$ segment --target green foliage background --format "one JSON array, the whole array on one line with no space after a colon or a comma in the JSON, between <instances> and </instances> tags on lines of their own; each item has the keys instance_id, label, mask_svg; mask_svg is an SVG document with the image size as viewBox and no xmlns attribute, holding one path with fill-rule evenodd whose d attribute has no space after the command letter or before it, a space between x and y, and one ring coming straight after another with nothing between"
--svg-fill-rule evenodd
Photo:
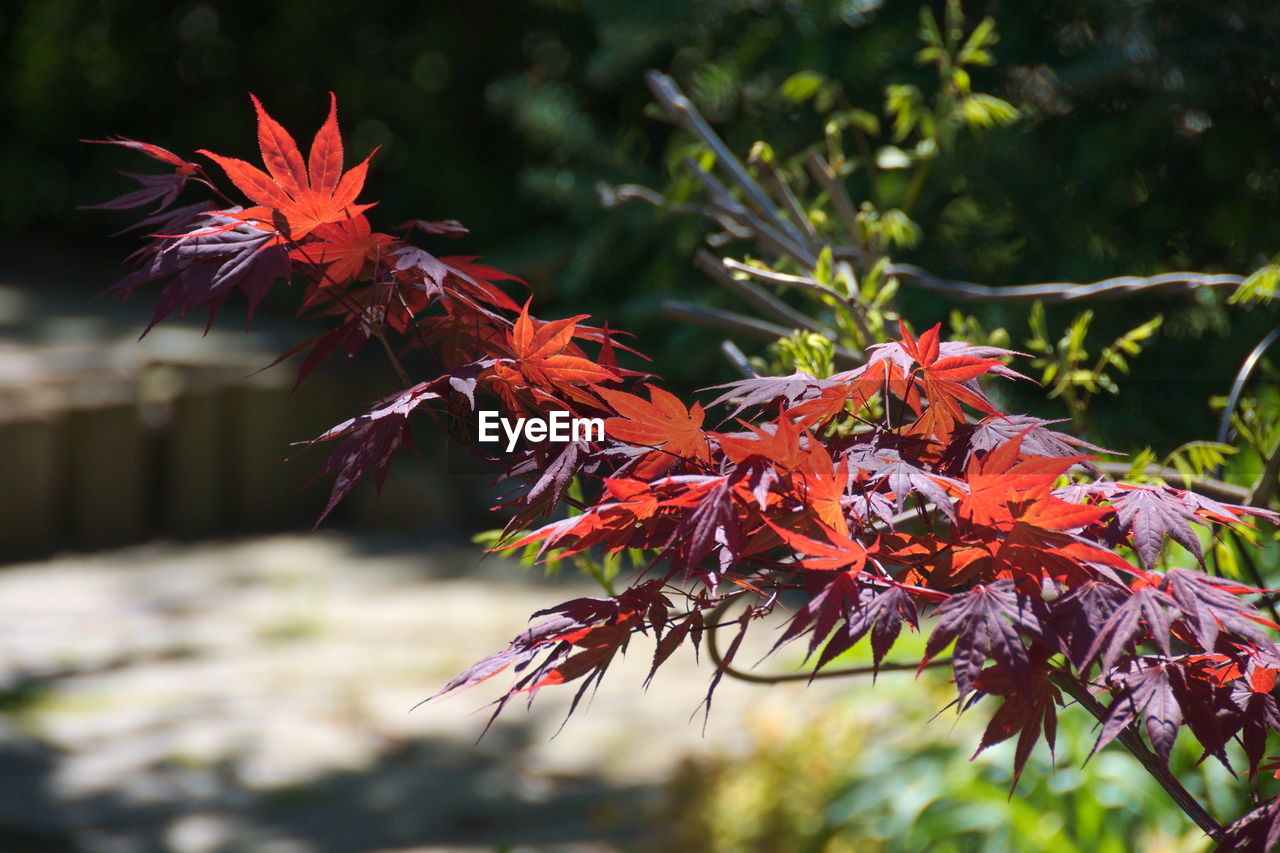
<instances>
[{"instance_id":1,"label":"green foliage background","mask_svg":"<svg viewBox=\"0 0 1280 853\"><path fill-rule=\"evenodd\" d=\"M816 71L838 82L846 103L879 113L887 83L928 84L932 71L914 64L918 5L870 0L522 0L408 4L383 0L318 4L288 0L249 8L203 3L24 0L0 8L0 52L6 65L0 96L6 134L0 141L0 218L12 246L72 237L84 252L101 248L101 220L72 209L119 192L108 167L136 165L122 152L86 147L75 140L124 133L186 152L201 146L238 155L252 154L246 91L255 91L289 128L310 128L322 118L325 91L338 93L354 155L381 144L369 190L385 223L415 216L460 218L474 230L465 246L526 276L564 312L587 310L637 332L668 379L711 380L722 368L709 335L656 321L655 299L674 293L725 301L688 263L705 226L638 206L601 213L596 182L666 185L688 141L657 120L640 75L649 66L672 72L739 153L764 138L783 156L821 137L821 116L780 96L779 86L796 71ZM1212 4L1180 0L1166 3L970 3L970 22L994 15L1002 37L993 67L975 75L975 84L1020 106L1026 120L974 140L965 137L935 167L913 211L926 239L902 257L943 275L998 284L1045 280L1082 280L1179 268L1247 273L1280 249L1280 5L1241 0ZM1162 339L1126 385L1128 404L1100 410L1116 441L1172 446L1212 430L1206 398L1222 392L1231 368L1273 321L1263 314L1237 323L1229 336L1221 299L1207 293L1197 300L1169 298L1102 308L1094 324L1099 336L1119 334L1159 309L1167 315ZM917 296L904 305L917 326L943 318L947 305L933 296ZM1021 327L1025 308L988 309L986 322ZM856 174L849 184L854 198L902 191L890 181L872 189ZM1183 416L1152 434L1151 408L1173 409Z\"/></svg>"}]
</instances>

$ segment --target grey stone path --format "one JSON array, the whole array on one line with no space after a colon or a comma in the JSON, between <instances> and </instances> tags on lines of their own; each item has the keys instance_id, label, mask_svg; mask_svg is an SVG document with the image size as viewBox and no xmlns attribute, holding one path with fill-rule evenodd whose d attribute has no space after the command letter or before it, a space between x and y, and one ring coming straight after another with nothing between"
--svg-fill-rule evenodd
<instances>
[{"instance_id":1,"label":"grey stone path","mask_svg":"<svg viewBox=\"0 0 1280 853\"><path fill-rule=\"evenodd\" d=\"M532 712L514 706L476 746L487 713L472 713L501 692L502 677L456 697L409 709L475 660L506 645L534 610L597 590L580 579L548 580L470 548L423 550L384 540L321 534L285 535L190 546L155 545L13 566L0 573L0 850L179 851L183 853L235 850L299 853L307 851L541 849L569 851L644 849L641 827L663 796L662 783L686 756L743 749L747 715L815 701L838 687L792 685L764 688L727 681L721 687L704 737L699 706L710 672L683 653L666 666L647 693L641 689L651 648L642 640L557 736L572 690L544 690Z\"/></svg>"}]
</instances>

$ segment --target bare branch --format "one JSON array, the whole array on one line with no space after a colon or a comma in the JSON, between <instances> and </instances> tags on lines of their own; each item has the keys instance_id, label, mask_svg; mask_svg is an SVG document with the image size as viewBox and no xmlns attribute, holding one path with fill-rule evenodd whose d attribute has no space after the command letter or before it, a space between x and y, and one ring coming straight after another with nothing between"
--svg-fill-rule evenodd
<instances>
[{"instance_id":1,"label":"bare branch","mask_svg":"<svg viewBox=\"0 0 1280 853\"><path fill-rule=\"evenodd\" d=\"M1174 487L1198 493L1215 500L1244 505L1248 503L1250 494L1249 489L1208 477L1188 477L1176 469L1152 465L1139 472L1143 475L1164 480ZM1096 467L1109 477L1122 478L1128 474L1130 466L1123 462L1096 462ZM1083 466L1075 466L1070 470L1074 473L1087 473Z\"/></svg>"},{"instance_id":2,"label":"bare branch","mask_svg":"<svg viewBox=\"0 0 1280 853\"><path fill-rule=\"evenodd\" d=\"M666 318L690 322L702 326L740 334L762 341L771 342L790 335L793 330L756 318L719 309L696 305L676 300L662 300L661 305L662 315Z\"/></svg>"},{"instance_id":3,"label":"bare branch","mask_svg":"<svg viewBox=\"0 0 1280 853\"><path fill-rule=\"evenodd\" d=\"M795 242L803 244L803 236L797 227L781 218L777 207L724 142L720 138L684 94L671 77L655 70L646 73L646 82L658 103L673 121L696 136L716 154L717 161L742 189L765 217L773 222Z\"/></svg>"},{"instance_id":4,"label":"bare branch","mask_svg":"<svg viewBox=\"0 0 1280 853\"><path fill-rule=\"evenodd\" d=\"M803 242L792 235L782 233L732 196L718 179L690 158L686 158L684 162L687 168L711 193L714 207L720 207L726 215L733 217L743 226L750 229L757 240L766 248L778 255L786 255L805 267L812 267L816 262L816 257Z\"/></svg>"},{"instance_id":5,"label":"bare branch","mask_svg":"<svg viewBox=\"0 0 1280 853\"><path fill-rule=\"evenodd\" d=\"M940 293L961 301L1066 302L1090 299L1112 299L1150 292L1186 293L1205 287L1235 287L1244 280L1242 276L1226 274L1211 275L1192 272L1172 272L1148 277L1134 276L1121 276L1087 284L1060 282L1006 286L996 286L942 279L923 269L909 264L891 264L888 271L905 284Z\"/></svg>"},{"instance_id":6,"label":"bare branch","mask_svg":"<svg viewBox=\"0 0 1280 853\"><path fill-rule=\"evenodd\" d=\"M1223 836L1223 828L1181 784L1173 774L1146 745L1134 725L1130 724L1123 729L1116 738L1143 766L1152 777L1160 784L1179 807L1211 838L1219 841ZM1076 678L1062 672L1050 672L1051 682L1074 699L1101 723L1108 717L1107 711Z\"/></svg>"},{"instance_id":7,"label":"bare branch","mask_svg":"<svg viewBox=\"0 0 1280 853\"><path fill-rule=\"evenodd\" d=\"M611 185L603 181L598 181L595 187L601 206L607 209L613 208L633 200L641 201L656 207L682 213L710 216L710 211L702 206L684 203L670 204L666 196L651 188L636 184Z\"/></svg>"},{"instance_id":8,"label":"bare branch","mask_svg":"<svg viewBox=\"0 0 1280 853\"><path fill-rule=\"evenodd\" d=\"M816 254L820 249L821 242L813 228L804 209L773 161L762 158L757 158L750 161L760 172L766 188L788 213L792 222L796 225L804 239L804 244L809 251Z\"/></svg>"},{"instance_id":9,"label":"bare branch","mask_svg":"<svg viewBox=\"0 0 1280 853\"><path fill-rule=\"evenodd\" d=\"M721 350L725 357L744 378L755 378L757 374L740 348L731 341L726 339L721 344Z\"/></svg>"},{"instance_id":10,"label":"bare branch","mask_svg":"<svg viewBox=\"0 0 1280 853\"><path fill-rule=\"evenodd\" d=\"M729 258L725 258L722 263L726 269L744 273L751 276L777 285L802 288L816 291L826 295L835 295L830 289L814 278L780 273L771 270L757 268Z\"/></svg>"},{"instance_id":11,"label":"bare branch","mask_svg":"<svg viewBox=\"0 0 1280 853\"><path fill-rule=\"evenodd\" d=\"M713 308L695 305L677 300L663 300L661 304L662 315L668 318L706 327L739 334L770 343L790 335L794 330L748 316ZM859 366L864 360L862 355L836 345L833 360L842 367Z\"/></svg>"},{"instance_id":12,"label":"bare branch","mask_svg":"<svg viewBox=\"0 0 1280 853\"><path fill-rule=\"evenodd\" d=\"M694 265L709 276L719 282L757 310L777 321L796 329L807 329L834 338L834 332L807 315L791 307L751 282L738 278L730 273L719 257L704 249L695 254Z\"/></svg>"},{"instance_id":13,"label":"bare branch","mask_svg":"<svg viewBox=\"0 0 1280 853\"><path fill-rule=\"evenodd\" d=\"M1245 359L1234 378L1219 424L1215 440L1221 443L1227 443L1232 434L1231 419L1239 403L1246 385L1252 373L1263 356L1280 336L1280 328L1276 328L1261 340Z\"/></svg>"},{"instance_id":14,"label":"bare branch","mask_svg":"<svg viewBox=\"0 0 1280 853\"><path fill-rule=\"evenodd\" d=\"M857 248L854 253L862 255L861 236L857 223L854 205L843 183L820 153L815 149L810 149L806 158L806 166L813 177L831 199L837 216L850 240Z\"/></svg>"}]
</instances>

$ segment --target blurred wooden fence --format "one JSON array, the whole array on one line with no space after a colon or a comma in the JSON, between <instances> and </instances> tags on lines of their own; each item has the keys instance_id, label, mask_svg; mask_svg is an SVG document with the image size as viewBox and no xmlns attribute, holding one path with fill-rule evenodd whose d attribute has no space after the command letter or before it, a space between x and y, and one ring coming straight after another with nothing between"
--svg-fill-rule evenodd
<instances>
[{"instance_id":1,"label":"blurred wooden fence","mask_svg":"<svg viewBox=\"0 0 1280 853\"><path fill-rule=\"evenodd\" d=\"M244 335L202 336L199 329L158 328L140 344L130 338L115 343L57 344L0 341L0 561L67 548L93 548L141 541L154 536L197 537L228 532L306 526L315 520L327 499L328 480L303 488L327 458L327 447L290 447L361 411L393 387L372 366L322 371L289 396L295 370L290 364L255 373L274 357L271 348L255 348ZM442 454L428 453L415 463L407 452L378 503L366 483L335 515L335 520L421 528L449 520L460 500L459 484L442 472Z\"/></svg>"}]
</instances>

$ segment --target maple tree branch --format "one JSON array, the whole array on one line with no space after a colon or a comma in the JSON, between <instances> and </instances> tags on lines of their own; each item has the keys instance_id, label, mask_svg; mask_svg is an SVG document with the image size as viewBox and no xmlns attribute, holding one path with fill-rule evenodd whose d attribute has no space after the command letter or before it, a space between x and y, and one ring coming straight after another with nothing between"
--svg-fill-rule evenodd
<instances>
[{"instance_id":1,"label":"maple tree branch","mask_svg":"<svg viewBox=\"0 0 1280 853\"><path fill-rule=\"evenodd\" d=\"M411 388L415 384L394 352L380 324L374 321L371 315L347 292L341 287L336 287L331 290L335 298L344 305L348 311L360 317L372 335L380 341L392 367L404 388ZM305 247L290 239L289 245L301 254L304 260L320 273L322 282L327 276L321 264L310 257Z\"/></svg>"},{"instance_id":2,"label":"maple tree branch","mask_svg":"<svg viewBox=\"0 0 1280 853\"><path fill-rule=\"evenodd\" d=\"M382 345L394 371L405 388L411 388L415 384L395 354L387 337L377 324L370 323L370 329Z\"/></svg>"},{"instance_id":3,"label":"maple tree branch","mask_svg":"<svg viewBox=\"0 0 1280 853\"><path fill-rule=\"evenodd\" d=\"M1176 488L1194 492L1216 500L1239 504L1247 504L1250 499L1250 489L1205 476L1189 476L1173 468L1151 465L1138 473L1148 477L1157 477L1164 480ZM1130 466L1123 462L1103 462L1094 462L1096 467L1109 477L1124 477L1128 474ZM1083 466L1073 466L1072 473L1085 473Z\"/></svg>"},{"instance_id":4,"label":"maple tree branch","mask_svg":"<svg viewBox=\"0 0 1280 853\"><path fill-rule=\"evenodd\" d=\"M890 264L888 272L898 277L901 283L944 294L960 301L1046 302L1055 303L1094 299L1115 299L1148 292L1188 293L1203 287L1233 287L1243 283L1244 277L1231 274L1207 274L1183 271L1165 273L1152 276L1118 276L1091 283L1057 282L1004 286L996 286L943 279L919 267L908 264Z\"/></svg>"},{"instance_id":5,"label":"maple tree branch","mask_svg":"<svg viewBox=\"0 0 1280 853\"><path fill-rule=\"evenodd\" d=\"M913 671L951 665L951 657L933 659L922 667L918 664L905 662L882 662L879 666L865 665L817 671L810 673L801 672L760 674L738 669L725 661L719 650L715 630L705 631L708 657L717 670L732 678L743 682L768 685L796 681L811 681L820 679L872 675L883 672ZM734 599L730 599L712 611L711 619L717 618ZM727 624L738 624L734 621L729 623L712 623L705 627L711 629Z\"/></svg>"},{"instance_id":6,"label":"maple tree branch","mask_svg":"<svg viewBox=\"0 0 1280 853\"><path fill-rule=\"evenodd\" d=\"M1116 739L1133 755L1190 819L1215 841L1220 841L1224 836L1223 828L1146 745L1132 722L1120 732ZM1069 675L1057 670L1050 670L1049 677L1051 682L1074 699L1102 724L1107 719L1107 709L1091 695L1085 686Z\"/></svg>"},{"instance_id":7,"label":"maple tree branch","mask_svg":"<svg viewBox=\"0 0 1280 853\"><path fill-rule=\"evenodd\" d=\"M1222 840L1224 829L1146 745L1135 727L1130 723L1116 738L1142 765L1186 815L1214 840ZM719 672L740 681L758 684L773 684L796 681L810 681L822 678L849 677L876 674L877 667L867 665L807 673L802 672L762 674L743 671L726 662L719 649L714 630L707 630L706 637L708 657ZM1058 670L1050 670L1049 677L1052 683L1071 697L1101 723L1108 717L1107 709L1090 694L1078 680ZM915 670L951 665L950 657L931 660L922 667L912 663L884 662L877 668L884 672ZM735 599L728 599L713 610L710 618L714 626L717 615L721 614Z\"/></svg>"}]
</instances>

